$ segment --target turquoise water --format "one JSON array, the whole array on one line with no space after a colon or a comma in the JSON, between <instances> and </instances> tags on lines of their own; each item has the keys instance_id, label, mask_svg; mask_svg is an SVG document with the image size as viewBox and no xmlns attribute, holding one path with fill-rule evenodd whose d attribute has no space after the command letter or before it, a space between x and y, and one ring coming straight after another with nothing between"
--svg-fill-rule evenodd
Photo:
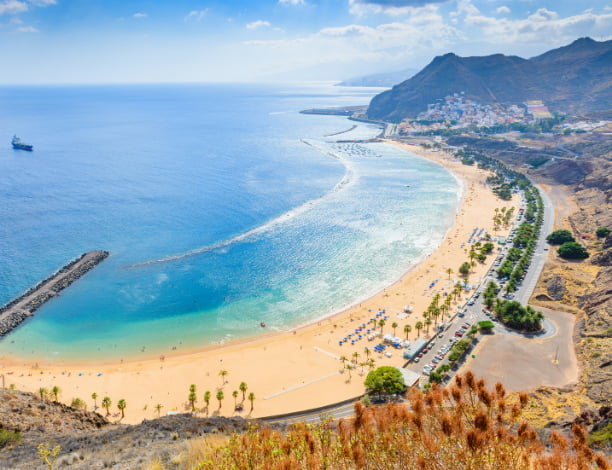
<instances>
[{"instance_id":1,"label":"turquoise water","mask_svg":"<svg viewBox=\"0 0 612 470\"><path fill-rule=\"evenodd\" d=\"M367 103L372 91L315 85L299 86L197 86L0 88L0 129L9 129L0 152L0 254L0 303L6 302L81 253L93 249L107 249L112 255L0 342L0 353L35 359L117 358L221 343L262 332L259 323L264 320L268 330L285 330L321 318L371 295L399 277L438 245L454 219L461 185L444 168L385 143L356 144L333 141L374 137L381 130L361 122L353 131L329 137L356 124L342 117L302 115L297 112L304 108ZM32 154L10 150L8 143L13 132L36 147Z\"/></svg>"}]
</instances>

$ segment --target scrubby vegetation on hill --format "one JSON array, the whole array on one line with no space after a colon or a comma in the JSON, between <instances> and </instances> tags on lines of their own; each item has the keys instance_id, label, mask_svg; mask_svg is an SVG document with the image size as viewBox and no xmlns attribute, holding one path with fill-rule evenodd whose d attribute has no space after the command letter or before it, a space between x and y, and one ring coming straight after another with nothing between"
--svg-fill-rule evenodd
<instances>
[{"instance_id":1,"label":"scrubby vegetation on hill","mask_svg":"<svg viewBox=\"0 0 612 470\"><path fill-rule=\"evenodd\" d=\"M355 405L355 419L340 421L336 426L330 420L316 425L296 424L287 432L274 431L268 428L252 427L247 433L234 435L228 444L211 450L201 461L199 468L207 470L244 469L290 470L295 469L365 470L408 469L556 469L611 469L609 461L586 446L586 436L580 427L574 425L572 443L554 431L549 443L542 442L533 428L521 420L521 414L528 402L527 394L522 394L513 402L507 398L503 386L497 383L493 390L488 390L482 380L477 381L470 372L463 377L457 375L454 385L448 389L434 388L426 394L414 391L409 398L409 404L389 404L383 407L364 407L360 402Z\"/></svg>"}]
</instances>

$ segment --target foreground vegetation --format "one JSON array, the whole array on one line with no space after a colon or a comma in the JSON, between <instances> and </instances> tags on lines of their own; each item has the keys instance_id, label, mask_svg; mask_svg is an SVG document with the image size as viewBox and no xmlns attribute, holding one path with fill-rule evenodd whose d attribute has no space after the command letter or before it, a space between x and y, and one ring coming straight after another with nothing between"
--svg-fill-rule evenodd
<instances>
[{"instance_id":1,"label":"foreground vegetation","mask_svg":"<svg viewBox=\"0 0 612 470\"><path fill-rule=\"evenodd\" d=\"M520 394L517 400L510 400L499 383L490 391L482 380L477 381L469 371L465 376L457 376L453 385L447 389L434 387L426 394L414 390L409 397L409 404L388 404L383 407L366 407L361 403L355 404L355 418L337 423L328 420L312 425L302 423L294 425L285 433L265 427L252 426L247 433L233 435L228 444L212 448L200 458L197 468L214 470L237 469L327 469L331 470L442 469L553 469L557 470L610 469L610 462L587 447L584 431L576 425L572 428L573 438L572 443L553 430L550 442L544 443L526 422L521 422L521 413L528 403L527 394Z\"/></svg>"}]
</instances>

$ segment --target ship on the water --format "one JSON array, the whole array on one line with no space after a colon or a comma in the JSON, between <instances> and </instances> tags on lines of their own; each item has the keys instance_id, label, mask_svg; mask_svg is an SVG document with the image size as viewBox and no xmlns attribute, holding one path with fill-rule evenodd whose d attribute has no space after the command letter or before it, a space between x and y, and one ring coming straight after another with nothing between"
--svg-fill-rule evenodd
<instances>
[{"instance_id":1,"label":"ship on the water","mask_svg":"<svg viewBox=\"0 0 612 470\"><path fill-rule=\"evenodd\" d=\"M13 148L19 150L33 151L33 145L23 143L16 135L14 135L11 143Z\"/></svg>"}]
</instances>

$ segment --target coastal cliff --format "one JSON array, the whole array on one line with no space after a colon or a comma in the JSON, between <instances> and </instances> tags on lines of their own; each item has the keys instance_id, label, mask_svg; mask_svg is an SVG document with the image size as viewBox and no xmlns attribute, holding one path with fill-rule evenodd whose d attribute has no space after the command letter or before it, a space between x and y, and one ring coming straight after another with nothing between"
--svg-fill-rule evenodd
<instances>
[{"instance_id":1,"label":"coastal cliff","mask_svg":"<svg viewBox=\"0 0 612 470\"><path fill-rule=\"evenodd\" d=\"M46 302L57 295L109 256L109 251L95 250L83 254L76 259L71 261L49 277L35 285L23 294L0 308L0 337L7 334L29 317Z\"/></svg>"}]
</instances>

